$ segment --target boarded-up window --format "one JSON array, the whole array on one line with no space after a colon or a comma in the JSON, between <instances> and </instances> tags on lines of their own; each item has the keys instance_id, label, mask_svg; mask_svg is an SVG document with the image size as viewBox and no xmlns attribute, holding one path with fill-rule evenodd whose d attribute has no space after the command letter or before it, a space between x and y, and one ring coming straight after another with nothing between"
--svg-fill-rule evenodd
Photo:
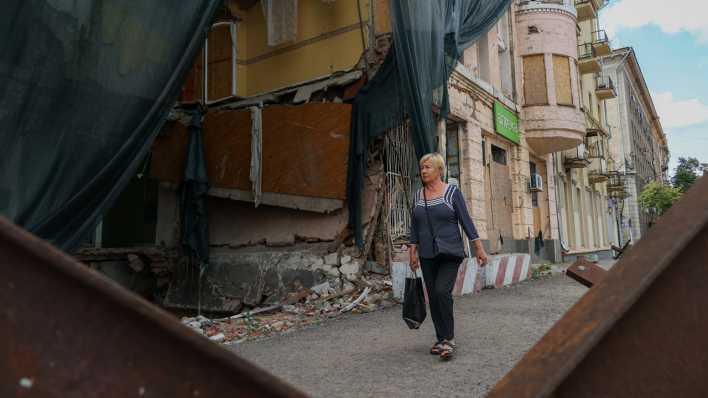
<instances>
[{"instance_id":1,"label":"boarded-up window","mask_svg":"<svg viewBox=\"0 0 708 398\"><path fill-rule=\"evenodd\" d=\"M548 104L546 76L544 57L543 55L532 55L523 57L524 71L524 87L525 105L544 105Z\"/></svg>"},{"instance_id":2,"label":"boarded-up window","mask_svg":"<svg viewBox=\"0 0 708 398\"><path fill-rule=\"evenodd\" d=\"M555 88L557 104L562 105L573 105L572 91L569 58L565 56L553 55L553 67L555 84Z\"/></svg>"}]
</instances>

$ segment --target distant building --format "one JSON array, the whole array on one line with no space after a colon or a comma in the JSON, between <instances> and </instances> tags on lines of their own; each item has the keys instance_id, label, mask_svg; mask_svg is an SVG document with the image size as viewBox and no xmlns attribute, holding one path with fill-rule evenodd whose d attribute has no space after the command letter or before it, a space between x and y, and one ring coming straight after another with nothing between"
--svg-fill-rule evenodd
<instances>
[{"instance_id":1,"label":"distant building","mask_svg":"<svg viewBox=\"0 0 708 398\"><path fill-rule=\"evenodd\" d=\"M606 106L608 122L611 130L610 151L619 172L618 182L622 181L627 193L622 213L618 215L621 220L620 236L623 241L631 238L634 243L645 235L652 215L639 208L637 199L645 185L653 181L668 182L668 173L669 152L666 138L635 53L632 48L621 48L602 58L603 73L613 79L617 90L617 98L607 101Z\"/></svg>"}]
</instances>

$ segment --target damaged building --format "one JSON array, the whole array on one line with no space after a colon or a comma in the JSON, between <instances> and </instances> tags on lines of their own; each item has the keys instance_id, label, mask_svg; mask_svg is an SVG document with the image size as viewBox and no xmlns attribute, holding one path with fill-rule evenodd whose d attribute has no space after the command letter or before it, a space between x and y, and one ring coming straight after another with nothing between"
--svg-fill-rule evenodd
<instances>
[{"instance_id":1,"label":"damaged building","mask_svg":"<svg viewBox=\"0 0 708 398\"><path fill-rule=\"evenodd\" d=\"M387 0L351 1L290 0L284 1L226 0L216 14L203 47L185 81L179 98L142 168L99 227L92 248L81 249L79 257L99 268L112 264L133 264L132 273L143 272L139 262L164 264L156 286L166 306L235 312L245 305L253 306L281 301L288 293L331 280L341 288L355 283L362 272L389 273L394 263L406 263L412 192L420 187L411 120L405 120L368 141L361 196L361 234L350 227L350 190L353 102L383 64L393 41L391 9ZM434 104L431 112L437 120L434 146L447 159L448 181L459 184L487 251L503 263L520 254L536 262L562 261L555 187L556 155L584 143L585 131L580 97L575 33L554 44L534 32L542 21L563 35L577 24L575 6L561 2L511 1L502 16L461 55L448 79L449 113ZM199 266L180 254L185 242L185 170L190 170L195 149L203 155L202 167L208 182L204 204L197 214L205 219L208 253ZM546 67L536 53L549 53ZM113 256L112 262L99 260L100 253ZM544 90L545 103L540 103L539 88ZM555 19L542 18L549 12Z\"/></svg>"}]
</instances>

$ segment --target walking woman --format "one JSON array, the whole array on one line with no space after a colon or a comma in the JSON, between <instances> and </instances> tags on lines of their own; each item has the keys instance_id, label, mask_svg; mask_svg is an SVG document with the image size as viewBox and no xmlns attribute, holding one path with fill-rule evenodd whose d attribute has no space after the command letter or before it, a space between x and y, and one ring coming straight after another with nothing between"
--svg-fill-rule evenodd
<instances>
[{"instance_id":1,"label":"walking woman","mask_svg":"<svg viewBox=\"0 0 708 398\"><path fill-rule=\"evenodd\" d=\"M445 173L444 160L440 154L434 153L423 156L419 163L423 188L416 193L412 214L409 254L410 258L410 268L414 273L422 264L422 272L428 296L431 317L434 324L437 340L430 350L431 354L438 355L443 359L451 358L455 351L453 305L452 291L456 280L458 269L465 256L465 250L459 226L461 224L468 238L474 242L476 257L480 266L486 265L487 257L472 220L469 215L463 196L457 187L443 182L442 177Z\"/></svg>"}]
</instances>

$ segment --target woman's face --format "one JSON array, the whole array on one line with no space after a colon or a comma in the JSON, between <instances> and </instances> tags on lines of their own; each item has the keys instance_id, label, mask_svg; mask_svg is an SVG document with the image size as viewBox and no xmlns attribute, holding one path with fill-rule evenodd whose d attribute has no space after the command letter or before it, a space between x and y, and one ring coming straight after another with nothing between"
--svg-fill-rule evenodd
<instances>
[{"instance_id":1,"label":"woman's face","mask_svg":"<svg viewBox=\"0 0 708 398\"><path fill-rule=\"evenodd\" d=\"M433 165L431 160L427 160L420 165L421 178L424 184L427 185L436 180L440 180L440 171L435 167Z\"/></svg>"}]
</instances>

